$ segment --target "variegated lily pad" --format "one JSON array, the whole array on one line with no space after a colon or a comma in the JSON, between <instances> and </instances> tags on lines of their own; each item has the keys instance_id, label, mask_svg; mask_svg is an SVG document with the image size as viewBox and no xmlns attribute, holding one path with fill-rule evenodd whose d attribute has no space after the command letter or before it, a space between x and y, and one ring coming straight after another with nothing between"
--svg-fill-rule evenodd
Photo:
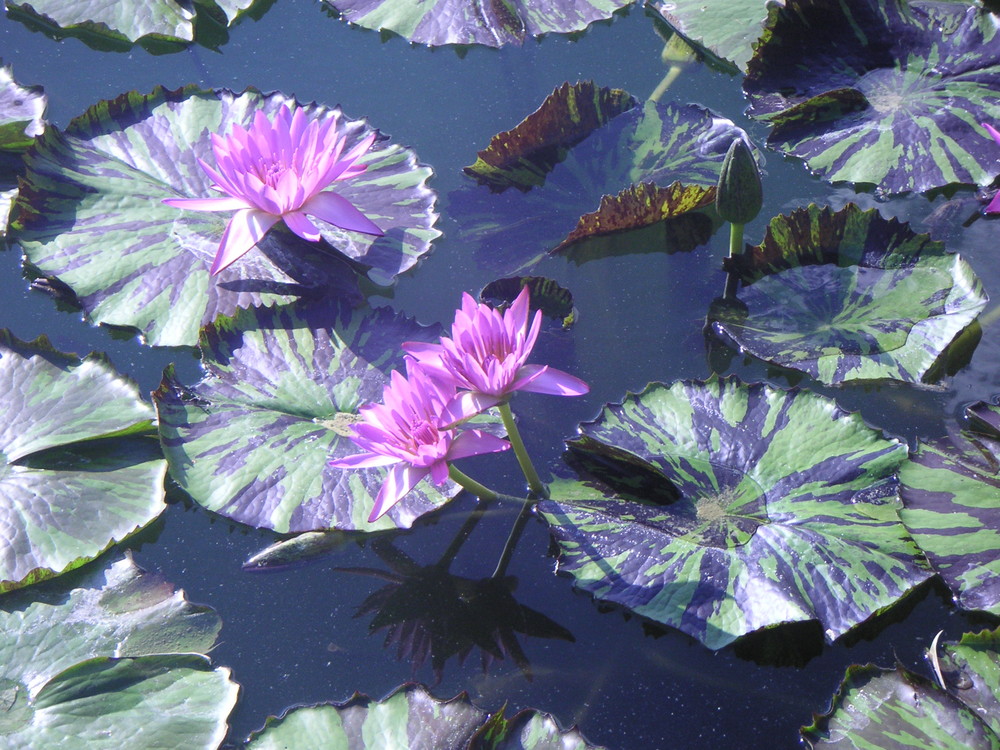
<instances>
[{"instance_id":1,"label":"variegated lily pad","mask_svg":"<svg viewBox=\"0 0 1000 750\"><path fill-rule=\"evenodd\" d=\"M714 330L730 344L765 361L804 372L826 384L852 380L892 379L915 383L932 381L942 373L938 365L947 347L980 314L988 299L970 266L959 255L947 254L942 243L912 232L907 225L850 204L838 212L812 205L772 219L763 242L727 264L746 285L738 294L741 305L720 304L710 312Z\"/></svg>"},{"instance_id":2,"label":"variegated lily pad","mask_svg":"<svg viewBox=\"0 0 1000 750\"><path fill-rule=\"evenodd\" d=\"M55 351L43 337L31 343L22 342L4 330L0 332L0 413L5 414L0 429L0 593L76 568L155 519L164 510L163 487L165 463L152 435L152 409L141 401L135 383L117 374L104 356L92 354L83 359Z\"/></svg>"},{"instance_id":3,"label":"variegated lily pad","mask_svg":"<svg viewBox=\"0 0 1000 750\"><path fill-rule=\"evenodd\" d=\"M31 589L30 597L19 591L0 600L0 744L11 750L64 747L70 737L73 748L113 750L137 740L142 747L217 748L227 733L226 719L237 701L238 688L225 667L213 668L206 654L214 645L222 622L213 610L190 603L168 583L140 570L128 559L122 559L101 570L95 570L70 588L60 580Z\"/></svg>"},{"instance_id":4,"label":"variegated lily pad","mask_svg":"<svg viewBox=\"0 0 1000 750\"><path fill-rule=\"evenodd\" d=\"M932 564L952 591L959 606L968 609L985 610L1000 616L1000 468L1000 432L997 428L1000 406L979 402L966 410L975 431L965 431L948 441L921 442L911 459L900 471L901 493L904 505L901 517Z\"/></svg>"},{"instance_id":5,"label":"variegated lily pad","mask_svg":"<svg viewBox=\"0 0 1000 750\"><path fill-rule=\"evenodd\" d=\"M460 489L450 481L439 491L431 482L423 482L373 525L367 521L387 469L342 470L328 466L328 460L360 452L348 436L361 406L380 401L391 370L403 368L403 340L435 341L440 329L423 327L386 309L351 310L346 304L323 304L244 310L206 326L201 337L205 377L190 388L177 381L169 368L154 399L159 414L161 439L172 477L202 506L237 521L283 533L329 529L373 531L410 526L416 518L442 505Z\"/></svg>"},{"instance_id":6,"label":"variegated lily pad","mask_svg":"<svg viewBox=\"0 0 1000 750\"><path fill-rule=\"evenodd\" d=\"M23 151L33 142L35 136L40 135L44 129L44 116L46 105L46 98L40 87L23 87L15 83L10 66L1 66L0 71L0 150L9 151ZM7 214L3 213L4 225Z\"/></svg>"},{"instance_id":7,"label":"variegated lily pad","mask_svg":"<svg viewBox=\"0 0 1000 750\"><path fill-rule=\"evenodd\" d=\"M752 46L764 32L769 13L769 8L784 5L785 0L729 0L707 3L703 0L647 0L647 7L654 10L687 40L706 50L713 56L727 61L744 72L753 52Z\"/></svg>"},{"instance_id":8,"label":"variegated lily pad","mask_svg":"<svg viewBox=\"0 0 1000 750\"><path fill-rule=\"evenodd\" d=\"M507 721L501 710L491 715L473 705L464 693L448 701L437 700L421 685L411 684L402 686L380 702L356 693L348 702L294 708L277 718L270 718L263 729L251 736L246 750L277 750L312 747L348 747L354 750L384 750L388 748L406 748L410 750L467 750L471 748L498 750L601 750L590 743L575 729L563 730L550 715L533 710L522 711Z\"/></svg>"},{"instance_id":9,"label":"variegated lily pad","mask_svg":"<svg viewBox=\"0 0 1000 750\"><path fill-rule=\"evenodd\" d=\"M829 713L815 717L814 724L801 730L810 748L837 748L841 750L861 750L871 748L945 748L987 750L1000 748L1000 636L997 631L976 634L965 633L959 643L946 643L938 656L934 645L928 657L936 677L934 682L899 666L894 670L884 670L871 666L850 666Z\"/></svg>"},{"instance_id":10,"label":"variegated lily pad","mask_svg":"<svg viewBox=\"0 0 1000 750\"><path fill-rule=\"evenodd\" d=\"M208 271L230 214L187 211L161 204L167 197L210 197L210 180L195 159L213 163L209 134L227 132L235 123L246 127L258 109L272 116L284 104L299 105L282 94L207 92L190 87L171 92L159 88L147 96L130 94L96 105L71 123L64 134L50 128L26 157L27 173L12 215L13 240L21 244L30 269L69 288L93 322L137 328L152 345L195 345L199 329L220 314L231 315L240 306L282 303L301 298L336 296L359 299L354 268L363 269L376 284L388 285L427 252L435 236L434 193L424 185L431 169L419 165L413 152L380 139L360 161L369 167L363 175L337 183L337 190L384 230L385 236L377 238L324 225L321 243L302 241L280 224L239 261L212 278ZM303 105L311 118L340 117L348 149L372 130L363 120L346 120L339 110L313 104Z\"/></svg>"},{"instance_id":11,"label":"variegated lily pad","mask_svg":"<svg viewBox=\"0 0 1000 750\"><path fill-rule=\"evenodd\" d=\"M22 2L11 0L5 6L13 15L49 28L55 27L60 35L78 36L87 41L106 40L105 43L132 43L142 38L179 43L190 42L195 39L198 8L210 11L231 23L240 12L250 7L255 0L197 0L194 4L180 0L117 0L111 3L100 0L30 0Z\"/></svg>"},{"instance_id":12,"label":"variegated lily pad","mask_svg":"<svg viewBox=\"0 0 1000 750\"><path fill-rule=\"evenodd\" d=\"M1000 35L993 15L959 3L858 0L849 4L802 0L777 11L775 21L750 62L744 86L750 100L749 114L772 125L768 146L803 159L811 170L829 181L874 185L883 193L921 192L955 183L986 185L998 174L996 145L979 123L995 120L1000 114Z\"/></svg>"},{"instance_id":13,"label":"variegated lily pad","mask_svg":"<svg viewBox=\"0 0 1000 750\"><path fill-rule=\"evenodd\" d=\"M846 413L833 400L805 391L785 391L732 379L652 384L643 392L606 407L598 420L580 425L581 437L569 441L570 459L580 478L552 483L551 498L538 506L560 549L559 571L572 575L578 588L694 636L711 648L720 648L751 631L788 622L819 620L830 642L890 605L932 574L899 519L894 472L907 455L905 445L868 427L856 413Z\"/></svg>"},{"instance_id":14,"label":"variegated lily pad","mask_svg":"<svg viewBox=\"0 0 1000 750\"><path fill-rule=\"evenodd\" d=\"M348 21L370 29L394 32L410 41L435 46L450 44L470 45L477 44L498 47L508 44L521 44L526 37L555 33L579 32L595 21L609 19L615 11L632 4L633 0L506 0L488 2L460 0L323 0Z\"/></svg>"},{"instance_id":15,"label":"variegated lily pad","mask_svg":"<svg viewBox=\"0 0 1000 750\"><path fill-rule=\"evenodd\" d=\"M690 250L707 240L715 226L706 187L715 186L725 154L734 138L746 136L732 123L699 106L649 103L613 115L603 124L595 117L593 131L554 160L540 143L537 168L527 166L535 157L524 139L518 144L520 156L516 166L500 176L490 173L489 188L471 186L451 193L450 215L461 225L463 241L472 245L481 264L501 274L529 268L562 243L563 248L576 240L665 222L664 251ZM560 119L568 129L575 118L555 107L546 116L557 120L546 129L534 126L541 133L556 129ZM491 192L502 185L518 187L518 191Z\"/></svg>"}]
</instances>

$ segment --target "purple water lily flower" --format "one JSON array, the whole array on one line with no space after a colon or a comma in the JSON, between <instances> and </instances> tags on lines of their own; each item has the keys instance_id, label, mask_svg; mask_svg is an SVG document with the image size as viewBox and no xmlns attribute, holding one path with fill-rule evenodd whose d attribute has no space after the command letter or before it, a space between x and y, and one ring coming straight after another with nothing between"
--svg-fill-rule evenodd
<instances>
[{"instance_id":1,"label":"purple water lily flower","mask_svg":"<svg viewBox=\"0 0 1000 750\"><path fill-rule=\"evenodd\" d=\"M462 308L456 312L451 338L441 337L440 344L409 342L403 344L403 349L434 377L451 382L461 391L448 409L448 418L458 422L506 400L513 393L520 390L563 396L584 395L590 387L582 380L562 371L546 366L525 364L537 339L542 320L541 311L537 311L530 325L528 321L530 295L526 286L512 304L503 314L485 304L477 304L470 295L463 293Z\"/></svg>"},{"instance_id":2,"label":"purple water lily flower","mask_svg":"<svg viewBox=\"0 0 1000 750\"><path fill-rule=\"evenodd\" d=\"M497 436L473 429L458 431L446 428L442 419L443 408L454 397L454 387L433 379L417 368L408 367L406 377L395 370L391 375L390 384L383 389L383 403L366 406L360 412L362 421L353 425L352 441L367 452L330 461L329 466L345 469L384 466L392 466L380 490L368 520L373 523L403 497L423 478L429 475L435 484L442 485L449 476L448 462L464 457L507 450L511 445Z\"/></svg>"},{"instance_id":3,"label":"purple water lily flower","mask_svg":"<svg viewBox=\"0 0 1000 750\"><path fill-rule=\"evenodd\" d=\"M203 211L235 211L226 228L210 271L215 275L241 257L260 241L273 225L282 220L297 235L309 241L319 241L321 232L306 214L344 229L381 236L382 230L346 199L332 191L321 192L335 181L348 179L365 172L366 166L354 163L372 146L376 136L374 131L342 157L346 138L337 133L337 117L308 120L303 108L296 108L293 115L287 106L282 106L272 123L260 109L256 113L248 131L237 124L226 138L212 133L212 147L216 160L216 169L199 159L200 165L213 181L213 187L229 197L164 199L163 203L180 208Z\"/></svg>"},{"instance_id":4,"label":"purple water lily flower","mask_svg":"<svg viewBox=\"0 0 1000 750\"><path fill-rule=\"evenodd\" d=\"M985 213L1000 213L1000 191L999 190L984 210ZM992 137L997 144L1000 145L1000 131L986 123L982 123L982 125Z\"/></svg>"}]
</instances>

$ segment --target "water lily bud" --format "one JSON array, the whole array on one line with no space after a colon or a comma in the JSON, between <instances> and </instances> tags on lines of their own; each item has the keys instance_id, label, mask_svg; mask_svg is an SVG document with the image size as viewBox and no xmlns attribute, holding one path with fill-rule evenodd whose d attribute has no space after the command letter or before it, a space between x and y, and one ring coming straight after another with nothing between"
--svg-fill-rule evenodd
<instances>
[{"instance_id":1,"label":"water lily bud","mask_svg":"<svg viewBox=\"0 0 1000 750\"><path fill-rule=\"evenodd\" d=\"M744 138L736 138L731 145L725 157L717 187L716 208L721 218L729 222L742 225L750 222L758 215L763 203L761 174L751 151Z\"/></svg>"}]
</instances>

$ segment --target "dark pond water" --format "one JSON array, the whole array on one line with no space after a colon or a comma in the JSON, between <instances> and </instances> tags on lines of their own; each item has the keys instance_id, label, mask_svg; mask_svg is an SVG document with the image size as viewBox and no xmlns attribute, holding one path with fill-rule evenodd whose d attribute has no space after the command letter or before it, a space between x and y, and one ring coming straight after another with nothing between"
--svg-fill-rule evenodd
<instances>
[{"instance_id":1,"label":"dark pond water","mask_svg":"<svg viewBox=\"0 0 1000 750\"><path fill-rule=\"evenodd\" d=\"M521 638L534 677L530 681L509 658L483 670L477 654L445 665L438 683L428 664L416 670L368 630L369 617L355 617L357 607L383 582L336 570L345 567L384 567L370 549L353 544L306 567L267 574L241 573L241 562L274 540L274 535L234 525L178 499L159 522L127 544L142 566L159 571L194 600L215 607L224 619L221 643L211 657L232 668L244 691L231 721L233 744L289 705L347 699L356 690L379 698L409 678L424 681L442 698L466 690L484 708L533 706L553 713L565 724L578 723L591 741L613 748L797 747L797 729L826 708L849 663L916 664L939 628L951 639L983 623L954 610L943 592L928 585L854 642L824 646L817 626L780 629L772 635L776 653L810 655L805 667L769 663L760 644L711 651L676 631L650 633L640 620L602 609L554 574L544 526L530 522L508 572L518 578L517 599L571 630L576 642ZM259 21L244 20L218 52L196 47L173 55L97 52L74 40L56 42L0 17L0 52L21 83L43 85L49 98L48 118L59 127L94 102L133 89L147 93L155 84L272 89L343 108L352 117L362 116L434 167L444 234L423 266L400 282L392 299L374 299L427 322L449 322L463 290L475 292L493 276L478 267L447 216L448 194L467 183L461 172L495 132L513 127L562 82L590 79L646 98L664 73L660 40L641 10L596 27L575 42L554 38L506 50L431 50L347 26L326 16L316 3L278 0ZM519 395L515 403L537 464L546 468L559 460L561 441L602 406L654 381L707 377L717 367L752 381L770 377L762 365L708 359L702 330L707 306L725 284L719 265L728 241L724 232L691 254L639 253L575 266L559 259L539 269L574 292L580 320L568 335L542 340L536 359L569 369L592 384L588 398L569 400ZM942 434L966 404L1000 392L1000 339L989 325L970 365L935 391L902 386L819 388L875 425L908 440ZM152 350L83 323L77 313L58 312L49 298L26 290L16 252L0 255L3 314L0 323L25 340L45 332L64 351L103 350L147 392L157 387L163 366L176 361L181 379L193 383L200 375L191 351ZM852 199L928 231L927 217L946 202L917 198L886 203L811 179L799 164L768 155L765 209L747 229L748 240L759 240L768 217L812 201L839 206ZM763 140L764 130L744 118L739 81L697 65L688 69L664 98L707 105ZM933 228L968 258L994 297L1000 287L994 225L984 220L959 228L973 208L965 204ZM491 510L458 555L452 572L472 578L491 574L517 508ZM465 497L395 541L398 548L427 565L440 557L474 504ZM517 493L522 481L507 456L463 462L465 471L507 492Z\"/></svg>"}]
</instances>

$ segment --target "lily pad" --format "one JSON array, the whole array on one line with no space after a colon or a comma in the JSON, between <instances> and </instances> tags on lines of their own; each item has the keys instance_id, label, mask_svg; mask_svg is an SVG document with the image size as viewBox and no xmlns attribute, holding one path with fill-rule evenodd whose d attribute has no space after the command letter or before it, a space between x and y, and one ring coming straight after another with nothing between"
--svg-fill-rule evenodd
<instances>
[{"instance_id":1,"label":"lily pad","mask_svg":"<svg viewBox=\"0 0 1000 750\"><path fill-rule=\"evenodd\" d=\"M497 47L509 44L521 45L526 37L555 33L579 32L595 21L609 19L615 11L632 4L633 0L505 0L470 3L466 0L324 0L346 21L374 30L395 32L409 41L434 46L449 44L469 45L476 44Z\"/></svg>"},{"instance_id":2,"label":"lily pad","mask_svg":"<svg viewBox=\"0 0 1000 750\"><path fill-rule=\"evenodd\" d=\"M1000 432L993 423L1000 419L1000 406L980 402L967 408L966 412L976 431L963 431L950 440L921 442L910 460L900 471L901 492L904 508L900 514L914 538L955 596L956 603L965 609L984 610L1000 615L1000 447Z\"/></svg>"},{"instance_id":3,"label":"lily pad","mask_svg":"<svg viewBox=\"0 0 1000 750\"><path fill-rule=\"evenodd\" d=\"M740 305L721 304L709 312L715 332L738 349L771 363L804 372L823 383L839 383L850 380L892 379L914 383L931 382L941 375L942 354L983 309L988 299L971 267L958 255L948 254L941 243L912 232L907 225L850 204L838 212L812 205L771 221L763 243L726 264L747 285L738 294Z\"/></svg>"},{"instance_id":4,"label":"lily pad","mask_svg":"<svg viewBox=\"0 0 1000 750\"><path fill-rule=\"evenodd\" d=\"M384 308L352 311L345 303L328 302L314 305L242 310L232 317L223 317L203 330L201 340L205 377L190 388L178 382L169 367L154 398L159 417L161 439L172 477L202 506L236 521L285 533L330 529L371 531L409 527L417 517L443 505L461 489L449 481L441 490L424 481L373 525L366 522L386 473L386 469L342 470L328 466L328 460L360 452L348 436L361 406L380 401L391 370L403 368L403 340L436 341L440 328L423 327Z\"/></svg>"},{"instance_id":5,"label":"lily pad","mask_svg":"<svg viewBox=\"0 0 1000 750\"><path fill-rule=\"evenodd\" d=\"M471 703L465 692L448 701L436 700L422 685L411 684L400 687L380 702L358 693L347 702L294 708L277 718L268 718L264 728L250 737L246 750L295 750L319 747L348 747L358 750L382 750L386 748L405 748L411 750L544 750L555 748L562 750L601 750L587 742L576 729L562 730L550 715L532 710L523 711L509 720L504 720L502 710L491 716Z\"/></svg>"},{"instance_id":6,"label":"lily pad","mask_svg":"<svg viewBox=\"0 0 1000 750\"><path fill-rule=\"evenodd\" d=\"M9 151L24 151L44 129L44 116L46 105L46 98L41 87L23 87L15 82L10 66L0 66L0 150ZM6 224L6 212L3 217Z\"/></svg>"},{"instance_id":7,"label":"lily pad","mask_svg":"<svg viewBox=\"0 0 1000 750\"><path fill-rule=\"evenodd\" d=\"M541 159L534 171L523 163L533 158L526 144L516 171L512 170L510 184L528 190L497 193L473 185L451 193L450 215L459 223L463 240L472 246L481 264L498 273L510 273L531 267L560 244L609 231L635 229L663 219L673 220L703 211L704 188L716 185L729 143L745 134L731 122L695 105L682 106L649 102L612 117L567 151L560 162L553 164L551 158ZM701 215L689 225L679 224L666 251L689 250L704 242L714 226L706 216ZM570 115L552 114L564 118L569 128ZM703 189L672 185L677 182ZM541 175L545 184L536 186Z\"/></svg>"},{"instance_id":8,"label":"lily pad","mask_svg":"<svg viewBox=\"0 0 1000 750\"><path fill-rule=\"evenodd\" d=\"M998 174L996 145L979 123L996 119L1000 84L1000 36L993 15L960 4L895 0L860 0L847 4L815 0L803 0L781 8L750 63L744 84L750 103L748 114L773 126L767 144L778 151L802 158L810 169L828 181L875 185L882 193L922 192L956 183L986 185Z\"/></svg>"},{"instance_id":9,"label":"lily pad","mask_svg":"<svg viewBox=\"0 0 1000 750\"><path fill-rule=\"evenodd\" d=\"M75 569L155 519L165 509L163 487L165 463L152 435L152 409L141 401L135 383L117 374L103 355L92 354L82 359L55 351L44 337L26 344L4 330L0 332L0 411L6 416L0 428L0 593Z\"/></svg>"},{"instance_id":10,"label":"lily pad","mask_svg":"<svg viewBox=\"0 0 1000 750\"><path fill-rule=\"evenodd\" d=\"M5 748L24 749L65 746L66 738L72 736L74 748L122 748L123 738L141 735L143 747L217 748L227 733L226 719L236 703L238 688L225 667L213 668L205 653L213 647L222 622L210 608L191 604L169 584L137 568L129 559L121 559L102 570L93 571L71 588L60 581L34 588L29 597L20 592L0 598L0 737Z\"/></svg>"},{"instance_id":11,"label":"lily pad","mask_svg":"<svg viewBox=\"0 0 1000 750\"><path fill-rule=\"evenodd\" d=\"M435 194L424 185L431 169L419 165L413 152L380 139L360 161L369 167L363 175L337 183L338 191L386 231L378 238L324 225L322 242L303 242L280 224L244 257L212 278L207 273L230 215L182 210L161 204L163 198L210 196L210 179L197 163L197 157L214 164L209 134L227 132L235 123L246 127L258 109L272 116L283 105L300 106L280 93L204 91L191 87L170 91L159 88L149 95L128 94L94 106L61 133L50 128L26 155L27 172L13 212L11 240L22 246L29 269L70 290L94 323L135 327L151 345L195 345L199 328L221 314L232 315L238 307L331 296L360 300L354 268L365 271L376 284L387 285L400 273L416 264L438 232L433 230ZM346 120L339 110L312 104L301 106L314 118L340 117L348 149L372 130L363 120Z\"/></svg>"},{"instance_id":12,"label":"lily pad","mask_svg":"<svg viewBox=\"0 0 1000 750\"><path fill-rule=\"evenodd\" d=\"M674 29L687 40L710 52L712 56L725 60L744 72L753 53L753 44L761 37L767 24L770 7L784 6L784 0L729 0L707 3L702 0L647 0L647 7L660 15Z\"/></svg>"},{"instance_id":13,"label":"lily pad","mask_svg":"<svg viewBox=\"0 0 1000 750\"><path fill-rule=\"evenodd\" d=\"M1000 660L997 631L976 634L966 633L958 644L945 644L939 659L933 650L929 657L943 683L936 684L900 666L893 670L884 670L871 666L850 666L829 713L815 717L813 725L802 729L803 737L811 748L839 748L843 750L880 747L945 748L985 750L1000 748Z\"/></svg>"},{"instance_id":14,"label":"lily pad","mask_svg":"<svg viewBox=\"0 0 1000 750\"><path fill-rule=\"evenodd\" d=\"M250 7L255 0L195 0L196 4L175 0L119 0L111 3L100 0L31 0L24 2L9 0L5 7L15 15L46 27L54 27L64 34L82 37L86 40L102 39L113 44L123 42L133 43L142 38L181 43L194 41L197 17L196 9L199 5L232 22L238 13Z\"/></svg>"},{"instance_id":15,"label":"lily pad","mask_svg":"<svg viewBox=\"0 0 1000 750\"><path fill-rule=\"evenodd\" d=\"M858 414L845 412L832 400L812 393L715 378L706 382L682 381L669 386L657 383L605 409L596 421L580 424L581 437L569 441L570 459L580 478L558 480L551 485L551 499L537 506L560 549L559 571L573 576L579 589L686 632L715 650L754 630L789 622L819 620L830 642L892 604L932 574L899 519L894 472L906 457L906 445L867 426Z\"/></svg>"}]
</instances>

